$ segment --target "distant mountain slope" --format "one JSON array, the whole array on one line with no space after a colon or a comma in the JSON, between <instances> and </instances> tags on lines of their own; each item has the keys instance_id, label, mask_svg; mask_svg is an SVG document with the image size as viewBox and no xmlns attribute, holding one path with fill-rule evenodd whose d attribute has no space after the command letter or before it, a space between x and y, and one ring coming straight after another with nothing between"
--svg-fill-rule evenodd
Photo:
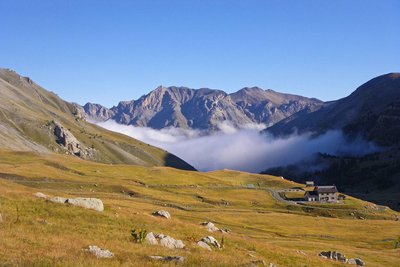
<instances>
[{"instance_id":1,"label":"distant mountain slope","mask_svg":"<svg viewBox=\"0 0 400 267\"><path fill-rule=\"evenodd\" d=\"M89 118L102 121L109 119L113 119L120 123L141 126L145 126L157 129L172 126L176 127L209 130L216 130L221 122L228 121L234 126L240 128L250 124L260 124L271 125L302 110L315 110L323 103L319 100L293 95L280 93L270 90L264 90L257 87L244 88L233 94L228 94L223 91L204 88L200 89L192 89L184 87L166 87L160 86L148 94L143 96L136 100L120 102L117 106L108 109L100 105L88 103L83 107Z\"/></svg>"},{"instance_id":2,"label":"distant mountain slope","mask_svg":"<svg viewBox=\"0 0 400 267\"><path fill-rule=\"evenodd\" d=\"M309 113L301 112L281 121L266 130L277 135L287 135L296 130L298 133L309 132L321 133L331 129L343 129L348 135L361 135L367 139L374 141L382 145L388 146L400 144L400 104L400 73L389 73L375 78L362 85L349 96L336 101L326 102L321 108L314 112Z\"/></svg>"},{"instance_id":3,"label":"distant mountain slope","mask_svg":"<svg viewBox=\"0 0 400 267\"><path fill-rule=\"evenodd\" d=\"M45 90L33 82L30 78L22 77L13 71L5 69L0 69L0 148L21 151L33 151L44 153L57 152L71 154L90 160L108 163L117 163L134 164L148 166L168 166L193 170L192 166L165 151L120 134L108 131L83 120L83 109L77 105L66 102L53 93Z\"/></svg>"}]
</instances>

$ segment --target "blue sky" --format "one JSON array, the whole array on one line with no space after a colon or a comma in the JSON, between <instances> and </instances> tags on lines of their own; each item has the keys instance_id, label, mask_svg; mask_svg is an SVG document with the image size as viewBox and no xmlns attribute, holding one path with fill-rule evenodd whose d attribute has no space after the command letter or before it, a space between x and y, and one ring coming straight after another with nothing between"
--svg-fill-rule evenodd
<instances>
[{"instance_id":1,"label":"blue sky","mask_svg":"<svg viewBox=\"0 0 400 267\"><path fill-rule=\"evenodd\" d=\"M396 0L280 0L261 1L207 0L120 1L84 0L44 0L38 1L0 0L0 66L13 69L22 74L30 77L41 85L67 100L83 104L89 101L111 106L122 100L136 99L159 85L169 85L216 88L231 92L246 86L256 86L328 100L336 99L347 95L364 82L380 74L400 71L400 1Z\"/></svg>"}]
</instances>

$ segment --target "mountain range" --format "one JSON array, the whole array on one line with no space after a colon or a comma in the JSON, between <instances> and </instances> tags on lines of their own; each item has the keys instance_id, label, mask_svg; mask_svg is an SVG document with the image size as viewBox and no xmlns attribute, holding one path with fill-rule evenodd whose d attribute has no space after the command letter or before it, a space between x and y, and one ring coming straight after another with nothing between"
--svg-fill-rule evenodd
<instances>
[{"instance_id":1,"label":"mountain range","mask_svg":"<svg viewBox=\"0 0 400 267\"><path fill-rule=\"evenodd\" d=\"M324 103L317 99L288 94L279 93L272 90L264 90L258 87L247 87L231 94L222 91L205 88L197 89L192 89L185 87L167 87L159 86L154 90L136 100L124 101L109 109L98 104L88 103L82 107L90 120L103 121L110 119L122 124L147 127L158 129L169 127L189 128L214 131L219 129L218 127L221 122L227 121L237 128L242 128L252 124L272 125L300 111L312 111L317 109Z\"/></svg>"},{"instance_id":2,"label":"mountain range","mask_svg":"<svg viewBox=\"0 0 400 267\"><path fill-rule=\"evenodd\" d=\"M0 69L0 149L19 151L29 151L46 154L53 153L71 154L84 159L106 163L115 163L132 164L146 166L169 166L183 169L194 170L189 164L164 150L154 147L124 135L109 131L87 122L83 119L84 115L78 105L64 101L55 94L44 89L27 77L22 76L13 71L6 69Z\"/></svg>"}]
</instances>

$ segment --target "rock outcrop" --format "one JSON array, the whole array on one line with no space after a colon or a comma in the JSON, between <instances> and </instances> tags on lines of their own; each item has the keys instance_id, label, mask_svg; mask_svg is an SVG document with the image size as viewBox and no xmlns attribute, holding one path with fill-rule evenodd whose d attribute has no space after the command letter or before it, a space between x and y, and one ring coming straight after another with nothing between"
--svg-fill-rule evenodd
<instances>
[{"instance_id":1,"label":"rock outcrop","mask_svg":"<svg viewBox=\"0 0 400 267\"><path fill-rule=\"evenodd\" d=\"M347 263L352 265L361 266L365 266L365 263L359 258L352 258L348 259Z\"/></svg>"},{"instance_id":2,"label":"rock outcrop","mask_svg":"<svg viewBox=\"0 0 400 267\"><path fill-rule=\"evenodd\" d=\"M341 253L336 251L323 251L319 253L319 256L324 258L327 259L335 260L341 262L347 262L346 256Z\"/></svg>"},{"instance_id":3,"label":"rock outcrop","mask_svg":"<svg viewBox=\"0 0 400 267\"><path fill-rule=\"evenodd\" d=\"M69 154L75 155L80 157L85 158L89 155L89 149L82 145L74 135L67 129L62 126L59 122L53 121L54 127L54 134L56 138L57 143L63 147Z\"/></svg>"},{"instance_id":4,"label":"rock outcrop","mask_svg":"<svg viewBox=\"0 0 400 267\"><path fill-rule=\"evenodd\" d=\"M153 213L152 214L152 215L162 217L167 219L171 219L171 216L169 212L164 210L159 210L161 211L157 211Z\"/></svg>"},{"instance_id":5,"label":"rock outcrop","mask_svg":"<svg viewBox=\"0 0 400 267\"><path fill-rule=\"evenodd\" d=\"M98 258L110 258L114 257L114 255L111 251L100 248L97 246L90 246L84 250L94 255Z\"/></svg>"}]
</instances>

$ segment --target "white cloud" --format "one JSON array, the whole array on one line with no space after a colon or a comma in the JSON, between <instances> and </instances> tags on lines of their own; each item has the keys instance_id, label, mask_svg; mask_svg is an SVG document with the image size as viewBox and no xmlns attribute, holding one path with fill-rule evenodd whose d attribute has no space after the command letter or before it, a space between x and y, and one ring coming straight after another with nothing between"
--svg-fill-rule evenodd
<instances>
[{"instance_id":1,"label":"white cloud","mask_svg":"<svg viewBox=\"0 0 400 267\"><path fill-rule=\"evenodd\" d=\"M310 138L311 134L295 135L285 138L273 138L268 135L260 134L259 130L263 125L249 125L238 130L228 123L221 123L219 127L220 131L210 134L201 131L175 128L168 128L157 130L151 128L122 125L110 120L105 122L96 123L100 126L113 131L119 132L153 145L163 148L185 160L199 170L206 171L220 169L232 169L251 172L259 172L267 168L290 164L309 157L318 152L333 154L359 155L373 152L377 150L377 146L359 139L350 143L344 137L341 131L331 131L316 138Z\"/></svg>"}]
</instances>

